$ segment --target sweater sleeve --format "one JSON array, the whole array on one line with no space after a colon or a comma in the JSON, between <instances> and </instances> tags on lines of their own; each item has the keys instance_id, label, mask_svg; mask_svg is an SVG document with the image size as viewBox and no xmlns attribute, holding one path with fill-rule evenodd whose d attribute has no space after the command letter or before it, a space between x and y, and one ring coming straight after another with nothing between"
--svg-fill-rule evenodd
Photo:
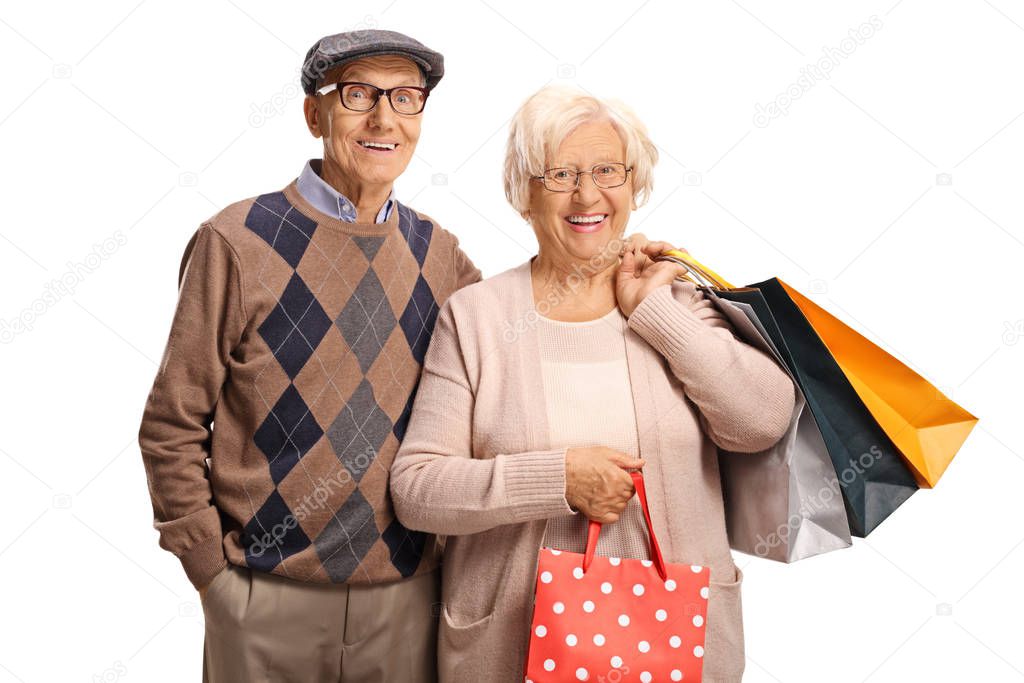
<instances>
[{"instance_id":1,"label":"sweater sleeve","mask_svg":"<svg viewBox=\"0 0 1024 683\"><path fill-rule=\"evenodd\" d=\"M671 372L683 385L684 393L697 406L707 433L715 444L728 451L751 453L763 451L778 442L788 429L795 400L793 381L769 356L735 337L727 320L693 283L678 282L657 289L646 296L629 318L628 324L668 361Z\"/></svg>"},{"instance_id":2,"label":"sweater sleeve","mask_svg":"<svg viewBox=\"0 0 1024 683\"><path fill-rule=\"evenodd\" d=\"M220 519L206 471L206 458L210 456L213 414L228 373L229 356L241 337L245 316L241 296L241 270L234 250L212 226L206 223L197 230L185 251L179 276L178 300L162 361L147 400L139 432L139 442L148 481L155 527L159 532L159 545L179 558L188 577L197 588L205 586L225 566Z\"/></svg>"},{"instance_id":3,"label":"sweater sleeve","mask_svg":"<svg viewBox=\"0 0 1024 683\"><path fill-rule=\"evenodd\" d=\"M565 498L565 448L500 455L482 460L473 453L474 398L450 305L447 301L438 316L407 431L391 468L390 488L397 517L406 528L444 535L463 535L477 533L502 525L543 519L572 512Z\"/></svg>"},{"instance_id":4,"label":"sweater sleeve","mask_svg":"<svg viewBox=\"0 0 1024 683\"><path fill-rule=\"evenodd\" d=\"M456 289L460 289L470 284L478 282L482 279L482 273L465 253L458 244L457 239L454 250L454 270L456 277Z\"/></svg>"}]
</instances>

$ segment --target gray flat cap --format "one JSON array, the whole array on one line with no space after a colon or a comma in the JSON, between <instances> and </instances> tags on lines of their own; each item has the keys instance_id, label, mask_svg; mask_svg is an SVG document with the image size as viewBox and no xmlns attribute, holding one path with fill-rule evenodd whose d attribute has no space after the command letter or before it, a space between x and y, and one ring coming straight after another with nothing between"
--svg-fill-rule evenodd
<instances>
[{"instance_id":1,"label":"gray flat cap","mask_svg":"<svg viewBox=\"0 0 1024 683\"><path fill-rule=\"evenodd\" d=\"M425 75L428 88L433 88L442 78L444 71L443 55L428 48L414 39L399 32L372 29L351 31L323 37L310 48L303 63L301 82L305 93L310 96L321 86L323 77L328 70L354 60L379 55L397 55L407 57L418 65Z\"/></svg>"}]
</instances>

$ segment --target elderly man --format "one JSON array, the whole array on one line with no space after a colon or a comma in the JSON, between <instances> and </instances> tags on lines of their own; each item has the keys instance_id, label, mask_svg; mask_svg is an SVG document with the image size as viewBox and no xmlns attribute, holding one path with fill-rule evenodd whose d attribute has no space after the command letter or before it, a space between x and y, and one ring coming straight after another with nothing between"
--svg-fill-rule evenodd
<instances>
[{"instance_id":1,"label":"elderly man","mask_svg":"<svg viewBox=\"0 0 1024 683\"><path fill-rule=\"evenodd\" d=\"M302 72L308 131L323 139L323 159L310 161L287 187L230 205L203 224L193 236L181 264L179 301L162 363L147 403L139 435L161 546L177 555L201 595L206 622L204 673L207 681L429 681L435 678L437 555L434 538L406 530L395 518L388 494L388 468L404 433L422 361L439 305L455 290L480 279L480 273L458 247L457 239L428 217L400 203L392 194L393 181L405 170L417 145L426 98L443 74L443 56L402 34L386 31L359 31L322 38L309 50Z\"/></svg>"},{"instance_id":2,"label":"elderly man","mask_svg":"<svg viewBox=\"0 0 1024 683\"><path fill-rule=\"evenodd\" d=\"M418 142L425 103L443 74L443 56L403 34L370 29L325 37L308 50L302 74L305 121L311 135L323 139L323 158L309 161L298 177L282 189L234 203L200 225L186 249L179 276L179 298L163 360L146 405L139 436L161 546L175 554L201 596L206 623L204 674L205 681L435 681L439 550L433 536L407 530L396 518L388 492L389 467L404 435L424 356L439 308L451 294L482 276L452 236L431 219L397 201L392 184L408 165Z\"/></svg>"}]
</instances>

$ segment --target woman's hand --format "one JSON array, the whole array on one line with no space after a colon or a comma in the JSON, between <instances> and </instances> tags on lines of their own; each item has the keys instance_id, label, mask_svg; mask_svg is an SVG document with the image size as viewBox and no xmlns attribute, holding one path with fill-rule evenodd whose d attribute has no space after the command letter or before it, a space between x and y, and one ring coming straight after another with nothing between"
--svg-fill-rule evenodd
<instances>
[{"instance_id":1,"label":"woman's hand","mask_svg":"<svg viewBox=\"0 0 1024 683\"><path fill-rule=\"evenodd\" d=\"M636 248L635 253L637 269L641 271L647 266L653 263L653 258L670 250L676 250L689 253L685 248L675 246L665 241L651 241L642 233L634 233L623 238L623 247L620 251L620 257L631 245Z\"/></svg>"},{"instance_id":2,"label":"woman's hand","mask_svg":"<svg viewBox=\"0 0 1024 683\"><path fill-rule=\"evenodd\" d=\"M642 468L644 461L606 447L569 448L566 453L566 499L570 506L582 512L588 519L605 524L615 523L618 519L634 492L632 479L626 470Z\"/></svg>"},{"instance_id":3,"label":"woman's hand","mask_svg":"<svg viewBox=\"0 0 1024 683\"><path fill-rule=\"evenodd\" d=\"M685 267L673 262L665 261L656 262L652 260L665 251L674 247L663 242L653 242L646 245L640 252L646 256L645 265L641 265L635 245L627 245L623 254L616 281L616 296L619 307L625 316L629 317L647 295L662 285L669 284L688 271Z\"/></svg>"}]
</instances>

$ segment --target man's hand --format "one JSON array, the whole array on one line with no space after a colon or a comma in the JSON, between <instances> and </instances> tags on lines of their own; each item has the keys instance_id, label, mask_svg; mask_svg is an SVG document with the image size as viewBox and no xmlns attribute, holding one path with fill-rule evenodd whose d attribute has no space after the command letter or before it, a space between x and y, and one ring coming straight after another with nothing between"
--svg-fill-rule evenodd
<instances>
[{"instance_id":1,"label":"man's hand","mask_svg":"<svg viewBox=\"0 0 1024 683\"><path fill-rule=\"evenodd\" d=\"M669 284L688 271L685 267L676 263L667 261L653 262L653 257L663 253L659 245L665 243L649 243L647 247L648 265L642 269L638 268L638 257L634 248L627 248L623 256L616 279L616 296L619 307L623 314L628 317L647 295L662 285Z\"/></svg>"},{"instance_id":2,"label":"man's hand","mask_svg":"<svg viewBox=\"0 0 1024 683\"><path fill-rule=\"evenodd\" d=\"M588 519L607 524L616 522L634 492L632 479L626 470L642 468L645 461L606 447L569 448L566 453L566 499L571 506L584 514Z\"/></svg>"},{"instance_id":3,"label":"man's hand","mask_svg":"<svg viewBox=\"0 0 1024 683\"><path fill-rule=\"evenodd\" d=\"M230 563L224 567L204 586L197 589L201 601L204 600L210 586L217 577L222 573L230 569Z\"/></svg>"}]
</instances>

